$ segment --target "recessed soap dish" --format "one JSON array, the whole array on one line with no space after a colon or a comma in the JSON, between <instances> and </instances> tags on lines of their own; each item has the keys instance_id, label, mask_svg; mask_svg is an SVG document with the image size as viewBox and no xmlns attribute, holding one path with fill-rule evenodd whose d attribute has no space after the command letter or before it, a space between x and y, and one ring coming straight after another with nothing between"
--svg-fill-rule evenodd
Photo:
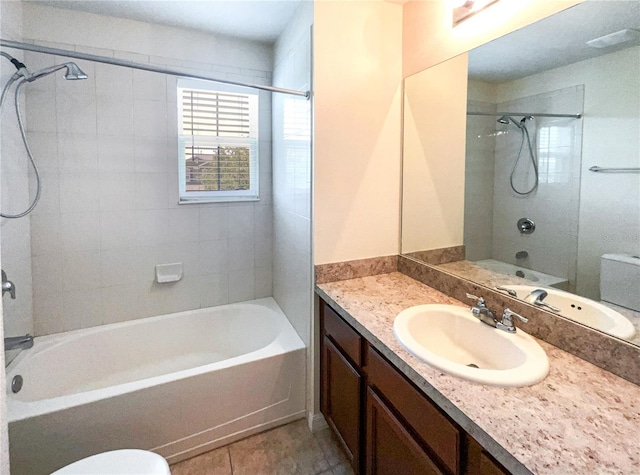
<instances>
[{"instance_id":1,"label":"recessed soap dish","mask_svg":"<svg viewBox=\"0 0 640 475\"><path fill-rule=\"evenodd\" d=\"M179 281L182 277L183 269L182 261L177 263L163 264L159 264L155 266L156 272L156 281L159 283L167 283Z\"/></svg>"}]
</instances>

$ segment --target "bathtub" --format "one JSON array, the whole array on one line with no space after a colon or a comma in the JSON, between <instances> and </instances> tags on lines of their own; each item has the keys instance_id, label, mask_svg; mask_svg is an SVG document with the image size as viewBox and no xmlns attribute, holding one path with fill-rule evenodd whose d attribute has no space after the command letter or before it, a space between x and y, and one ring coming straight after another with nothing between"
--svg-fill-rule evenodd
<instances>
[{"instance_id":1,"label":"bathtub","mask_svg":"<svg viewBox=\"0 0 640 475\"><path fill-rule=\"evenodd\" d=\"M472 262L475 264L486 269L496 272L523 278L531 282L535 282L541 285L562 289L566 289L568 282L567 278L558 277L540 272L497 260L491 259L485 259Z\"/></svg>"},{"instance_id":2,"label":"bathtub","mask_svg":"<svg viewBox=\"0 0 640 475\"><path fill-rule=\"evenodd\" d=\"M47 474L78 459L100 452L123 448L137 448L155 451L173 463L272 427L305 416L305 346L273 299L267 298L243 303L178 313L36 338L33 348L21 352L7 368L7 397L12 475ZM22 389L14 395L10 388L11 380L20 374L24 381Z\"/></svg>"}]
</instances>

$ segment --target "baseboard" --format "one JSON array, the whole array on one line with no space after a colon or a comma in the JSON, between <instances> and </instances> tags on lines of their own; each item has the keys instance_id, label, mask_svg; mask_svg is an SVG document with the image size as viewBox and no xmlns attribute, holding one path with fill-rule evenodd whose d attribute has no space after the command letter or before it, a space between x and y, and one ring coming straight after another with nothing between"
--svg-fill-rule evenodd
<instances>
[{"instance_id":1,"label":"baseboard","mask_svg":"<svg viewBox=\"0 0 640 475\"><path fill-rule=\"evenodd\" d=\"M317 432L321 430L325 429L329 427L324 417L321 413L313 413L309 412L307 415L307 419L309 428L312 432Z\"/></svg>"}]
</instances>

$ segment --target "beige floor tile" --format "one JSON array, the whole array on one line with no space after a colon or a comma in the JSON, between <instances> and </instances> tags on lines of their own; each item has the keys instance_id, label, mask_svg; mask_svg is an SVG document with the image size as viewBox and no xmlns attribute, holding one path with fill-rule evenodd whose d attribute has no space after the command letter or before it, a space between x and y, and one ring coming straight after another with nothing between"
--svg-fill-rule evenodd
<instances>
[{"instance_id":1,"label":"beige floor tile","mask_svg":"<svg viewBox=\"0 0 640 475\"><path fill-rule=\"evenodd\" d=\"M354 471L349 463L345 463L333 467L332 469L333 475L354 475Z\"/></svg>"},{"instance_id":2,"label":"beige floor tile","mask_svg":"<svg viewBox=\"0 0 640 475\"><path fill-rule=\"evenodd\" d=\"M347 457L340 445L340 443L334 433L330 428L326 428L314 433L315 436L322 450L327 461L331 467L342 464L348 464L349 462Z\"/></svg>"},{"instance_id":3,"label":"beige floor tile","mask_svg":"<svg viewBox=\"0 0 640 475\"><path fill-rule=\"evenodd\" d=\"M233 475L316 475L327 471L330 467L317 440L309 430L305 421L301 420L256 436L240 441L229 446Z\"/></svg>"},{"instance_id":4,"label":"beige floor tile","mask_svg":"<svg viewBox=\"0 0 640 475\"><path fill-rule=\"evenodd\" d=\"M227 447L223 447L175 464L170 467L172 475L232 475L229 452Z\"/></svg>"}]
</instances>

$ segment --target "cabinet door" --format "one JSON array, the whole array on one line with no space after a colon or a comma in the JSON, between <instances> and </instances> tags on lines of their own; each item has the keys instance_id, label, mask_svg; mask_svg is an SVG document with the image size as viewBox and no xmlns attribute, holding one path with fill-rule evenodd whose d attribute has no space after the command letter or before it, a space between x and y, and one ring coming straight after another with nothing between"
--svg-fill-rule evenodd
<instances>
[{"instance_id":1,"label":"cabinet door","mask_svg":"<svg viewBox=\"0 0 640 475\"><path fill-rule=\"evenodd\" d=\"M366 475L438 475L442 473L419 444L415 440L411 434L395 416L392 412L371 388L367 388L367 421L366 444Z\"/></svg>"},{"instance_id":2,"label":"cabinet door","mask_svg":"<svg viewBox=\"0 0 640 475\"><path fill-rule=\"evenodd\" d=\"M362 376L351 365L325 335L323 342L321 410L331 428L337 433L355 470L359 473L360 453L361 401Z\"/></svg>"}]
</instances>

